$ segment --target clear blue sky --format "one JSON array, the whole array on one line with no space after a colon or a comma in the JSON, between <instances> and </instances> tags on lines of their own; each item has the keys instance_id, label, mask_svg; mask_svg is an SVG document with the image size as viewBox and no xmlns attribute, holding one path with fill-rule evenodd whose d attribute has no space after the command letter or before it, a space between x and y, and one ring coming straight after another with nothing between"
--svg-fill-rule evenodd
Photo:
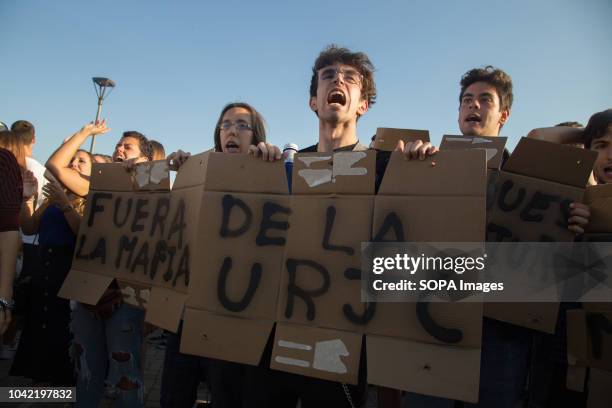
<instances>
[{"instance_id":1,"label":"clear blue sky","mask_svg":"<svg viewBox=\"0 0 612 408\"><path fill-rule=\"evenodd\" d=\"M515 102L512 114L502 134L511 137L510 146L531 129L573 119L585 123L593 112L612 107L612 1L608 0L500 1L272 1L62 1L0 0L0 120L9 123L24 118L36 124L38 141L33 155L43 162L63 139L95 116L96 99L90 77L107 76L116 81L117 87L104 104L103 115L108 120L113 132L98 138L96 150L110 153L122 130L138 130L164 143L167 150L204 151L212 146L213 127L223 105L232 101L248 101L264 114L269 127L269 141L281 146L290 141L305 147L317 141L317 119L307 106L311 65L321 49L330 42L367 52L377 69L378 103L359 121L358 132L361 140L367 142L378 126L429 129L435 143L445 134L457 134L458 82L462 74L472 67L491 64L505 69L514 79Z\"/></svg>"}]
</instances>

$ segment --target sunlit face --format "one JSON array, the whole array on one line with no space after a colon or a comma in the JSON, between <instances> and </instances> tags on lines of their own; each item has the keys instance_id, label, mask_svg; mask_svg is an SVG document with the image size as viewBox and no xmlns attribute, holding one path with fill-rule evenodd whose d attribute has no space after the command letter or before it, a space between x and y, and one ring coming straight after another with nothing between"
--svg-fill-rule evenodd
<instances>
[{"instance_id":1,"label":"sunlit face","mask_svg":"<svg viewBox=\"0 0 612 408\"><path fill-rule=\"evenodd\" d=\"M612 183L612 125L610 125L606 131L605 135L599 138L592 140L591 145L591 150L597 152L597 157L594 166L593 171L596 181L600 184L607 184Z\"/></svg>"},{"instance_id":2,"label":"sunlit face","mask_svg":"<svg viewBox=\"0 0 612 408\"><path fill-rule=\"evenodd\" d=\"M130 159L137 159L136 162L141 162L148 161L147 157L143 156L140 147L139 140L134 137L123 137L117 144L114 152L112 157L114 162L119 162L124 161Z\"/></svg>"},{"instance_id":3,"label":"sunlit face","mask_svg":"<svg viewBox=\"0 0 612 408\"><path fill-rule=\"evenodd\" d=\"M92 163L90 157L87 153L81 151L77 151L77 152L70 162L70 167L78 172L82 175L86 176L90 176L91 174Z\"/></svg>"},{"instance_id":4,"label":"sunlit face","mask_svg":"<svg viewBox=\"0 0 612 408\"><path fill-rule=\"evenodd\" d=\"M367 112L368 108L368 101L363 99L361 93L363 82L363 76L352 66L337 63L333 65L321 68L317 73L318 77L317 92L316 97L311 97L309 103L311 109L316 112L320 120L332 124L345 123L351 121L356 121L358 117Z\"/></svg>"},{"instance_id":5,"label":"sunlit face","mask_svg":"<svg viewBox=\"0 0 612 408\"><path fill-rule=\"evenodd\" d=\"M253 131L251 119L251 113L247 109L240 107L234 107L225 112L219 125L221 149L223 153L247 153L253 139Z\"/></svg>"},{"instance_id":6,"label":"sunlit face","mask_svg":"<svg viewBox=\"0 0 612 408\"><path fill-rule=\"evenodd\" d=\"M463 135L476 136L498 136L502 126L507 120L510 113L508 110L500 111L500 99L495 87L485 82L475 82L466 88L460 103L459 116L459 127Z\"/></svg>"}]
</instances>

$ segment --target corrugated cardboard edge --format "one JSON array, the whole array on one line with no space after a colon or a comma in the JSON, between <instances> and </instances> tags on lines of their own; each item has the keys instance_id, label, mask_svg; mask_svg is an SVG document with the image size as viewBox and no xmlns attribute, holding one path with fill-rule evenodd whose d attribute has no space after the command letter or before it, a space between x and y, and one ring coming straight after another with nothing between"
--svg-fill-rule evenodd
<instances>
[{"instance_id":1,"label":"corrugated cardboard edge","mask_svg":"<svg viewBox=\"0 0 612 408\"><path fill-rule=\"evenodd\" d=\"M196 355L257 366L260 362L266 344L275 324L274 320L263 320L247 319L220 315L197 309L186 308L185 312L180 349L181 353Z\"/></svg>"},{"instance_id":2,"label":"corrugated cardboard edge","mask_svg":"<svg viewBox=\"0 0 612 408\"><path fill-rule=\"evenodd\" d=\"M105 191L110 190L118 192L133 192L133 181L131 176L127 169L120 163L94 163L92 167L90 182L90 193L96 191Z\"/></svg>"},{"instance_id":3,"label":"corrugated cardboard edge","mask_svg":"<svg viewBox=\"0 0 612 408\"><path fill-rule=\"evenodd\" d=\"M587 375L587 368L580 366L574 366L568 365L566 376L566 388L573 391L580 392L584 392L586 379Z\"/></svg>"},{"instance_id":4,"label":"corrugated cardboard edge","mask_svg":"<svg viewBox=\"0 0 612 408\"><path fill-rule=\"evenodd\" d=\"M174 291L159 287L152 287L151 292L145 317L145 321L159 327L170 331L176 333L183 314L184 306L187 294L181 294Z\"/></svg>"},{"instance_id":5,"label":"corrugated cardboard edge","mask_svg":"<svg viewBox=\"0 0 612 408\"><path fill-rule=\"evenodd\" d=\"M486 317L539 331L551 334L554 334L556 326L559 309L559 303L553 303L543 302L535 303L539 307L535 308L531 307L534 303L493 303L489 302L484 304L483 314Z\"/></svg>"},{"instance_id":6,"label":"corrugated cardboard edge","mask_svg":"<svg viewBox=\"0 0 612 408\"><path fill-rule=\"evenodd\" d=\"M371 335L366 335L367 366L368 370L368 383L428 395L460 400L474 403L478 401L479 389L481 349L428 344L395 338ZM476 373L475 377L467 373Z\"/></svg>"},{"instance_id":7,"label":"corrugated cardboard edge","mask_svg":"<svg viewBox=\"0 0 612 408\"><path fill-rule=\"evenodd\" d=\"M177 173L174 183L172 187L172 191L203 185L205 181L208 161L210 151L201 153L192 156L182 165Z\"/></svg>"},{"instance_id":8,"label":"corrugated cardboard edge","mask_svg":"<svg viewBox=\"0 0 612 408\"><path fill-rule=\"evenodd\" d=\"M444 135L440 144L440 150L477 149L487 149L487 147L494 147L497 151L493 157L487 159L487 168L490 170L497 170L500 168L503 159L505 146L507 141L507 137L503 137L497 136L493 137L489 136L475 136L453 135ZM478 141L487 141L492 144L488 146L482 142ZM472 142L476 139L476 143Z\"/></svg>"},{"instance_id":9,"label":"corrugated cardboard edge","mask_svg":"<svg viewBox=\"0 0 612 408\"><path fill-rule=\"evenodd\" d=\"M207 168L205 187L206 191L246 193L288 195L288 189L285 166L282 161L269 162L244 154L229 154L213 152L209 154Z\"/></svg>"},{"instance_id":10,"label":"corrugated cardboard edge","mask_svg":"<svg viewBox=\"0 0 612 408\"><path fill-rule=\"evenodd\" d=\"M586 186L590 174L597 155L594 151L582 149L560 144L522 137L502 169L507 172L582 188Z\"/></svg>"},{"instance_id":11,"label":"corrugated cardboard edge","mask_svg":"<svg viewBox=\"0 0 612 408\"><path fill-rule=\"evenodd\" d=\"M414 195L429 196L480 196L485 197L486 191L486 154L483 149L474 149L470 150L450 150L438 152L433 156L428 157L424 160L406 160L400 152L392 152L379 190L378 195L395 195L410 196Z\"/></svg>"},{"instance_id":12,"label":"corrugated cardboard edge","mask_svg":"<svg viewBox=\"0 0 612 408\"><path fill-rule=\"evenodd\" d=\"M397 145L397 141L401 140L410 142L412 141L421 140L424 142L430 142L429 130L404 129L398 128L387 128L381 127L377 129L374 144L375 149L383 151L393 151Z\"/></svg>"},{"instance_id":13,"label":"corrugated cardboard edge","mask_svg":"<svg viewBox=\"0 0 612 408\"><path fill-rule=\"evenodd\" d=\"M58 293L58 297L74 300L83 303L91 305L95 305L104 293L114 279L114 277L98 274L72 269L68 274L61 287Z\"/></svg>"},{"instance_id":14,"label":"corrugated cardboard edge","mask_svg":"<svg viewBox=\"0 0 612 408\"><path fill-rule=\"evenodd\" d=\"M568 364L573 366L578 365L583 366L588 359L588 344L586 320L586 314L584 310L578 310L569 310L566 312L567 318L567 354Z\"/></svg>"}]
</instances>

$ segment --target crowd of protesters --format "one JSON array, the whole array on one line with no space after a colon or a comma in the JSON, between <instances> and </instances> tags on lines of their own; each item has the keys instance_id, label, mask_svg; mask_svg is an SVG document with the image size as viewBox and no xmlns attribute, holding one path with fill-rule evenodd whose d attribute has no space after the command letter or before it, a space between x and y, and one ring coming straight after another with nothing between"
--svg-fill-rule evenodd
<instances>
[{"instance_id":1,"label":"crowd of protesters","mask_svg":"<svg viewBox=\"0 0 612 408\"><path fill-rule=\"evenodd\" d=\"M34 125L25 120L19 120L0 131L0 330L0 334L8 330L15 307L25 319L10 374L31 378L36 385L76 386L76 406L96 407L109 386L115 393L120 407L143 407L142 351L144 311L124 302L119 286L113 282L95 306L61 299L57 293L70 269L78 231L90 185L92 163L125 162L126 170L141 162L166 159L173 170L178 170L191 154L179 150L167 156L162 144L136 131L124 131L110 156L79 149L89 137L110 132L105 121L87 124L63 142L43 166L31 157L37 135ZM179 351L182 324L177 333L169 333L162 377L161 402L162 407L193 407L200 379L207 378L214 407L295 407L299 401L304 408L321 407L364 406L367 392L365 367L361 367L358 385L346 387L339 383L268 370L265 361L255 367L184 354ZM565 389L566 361L546 354L538 372L530 362L543 352L542 347L553 335L536 334L527 329L484 318L483 329L479 404L470 404L378 387L378 407L454 407L459 406L514 407L521 403L536 407L585 406L584 395ZM312 69L309 104L318 119L319 133L312 146L301 151L308 152L360 151L368 149L357 137L358 119L374 105L377 98L373 65L366 54L331 45L318 56ZM464 136L497 136L510 118L513 101L512 79L501 69L488 66L469 70L460 80L458 126ZM272 161L281 160L281 150L266 141L266 128L263 116L248 103L238 102L224 106L213 130L214 151L230 154L250 154L256 159ZM585 128L574 121L551 127L534 129L528 137L590 149L598 153L590 183L612 183L612 108L593 114ZM421 159L436 154L437 148L427 141L405 142L400 141L396 148L408 159ZM572 204L567 227L577 235L582 234L590 219L589 207L579 202ZM552 375L556 380L537 382L540 375ZM385 166L377 164L377 180L381 179ZM18 279L16 271L19 252L22 260Z\"/></svg>"}]
</instances>

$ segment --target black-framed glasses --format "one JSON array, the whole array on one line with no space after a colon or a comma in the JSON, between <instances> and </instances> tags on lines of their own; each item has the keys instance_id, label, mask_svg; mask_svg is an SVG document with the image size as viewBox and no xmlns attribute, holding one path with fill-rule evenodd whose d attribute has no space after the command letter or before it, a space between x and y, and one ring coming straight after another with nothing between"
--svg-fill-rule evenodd
<instances>
[{"instance_id":1,"label":"black-framed glasses","mask_svg":"<svg viewBox=\"0 0 612 408\"><path fill-rule=\"evenodd\" d=\"M323 68L319 73L320 80L326 81L330 81L334 79L338 75L343 77L344 81L350 84L359 85L363 79L363 75L356 70L351 68L343 68L339 69L333 67Z\"/></svg>"},{"instance_id":2,"label":"black-framed glasses","mask_svg":"<svg viewBox=\"0 0 612 408\"><path fill-rule=\"evenodd\" d=\"M219 125L219 129L223 131L229 131L234 125L236 130L236 131L240 133L241 132L252 131L253 129L248 123L240 121L236 122L224 121Z\"/></svg>"}]
</instances>

